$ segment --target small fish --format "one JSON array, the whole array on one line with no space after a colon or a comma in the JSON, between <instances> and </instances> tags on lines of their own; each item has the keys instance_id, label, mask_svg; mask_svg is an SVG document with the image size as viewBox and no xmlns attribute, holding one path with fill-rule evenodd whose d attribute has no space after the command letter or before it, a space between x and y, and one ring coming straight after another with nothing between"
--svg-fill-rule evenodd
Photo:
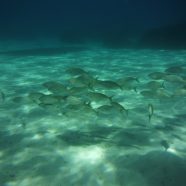
<instances>
[{"instance_id":1,"label":"small fish","mask_svg":"<svg viewBox=\"0 0 186 186\"><path fill-rule=\"evenodd\" d=\"M157 98L156 92L152 90L143 90L145 91L142 91L139 93L145 97L150 98Z\"/></svg>"},{"instance_id":2,"label":"small fish","mask_svg":"<svg viewBox=\"0 0 186 186\"><path fill-rule=\"evenodd\" d=\"M165 82L166 81L172 83L180 83L185 84L186 82L182 77L182 76L171 74L167 75L164 77Z\"/></svg>"},{"instance_id":3,"label":"small fish","mask_svg":"<svg viewBox=\"0 0 186 186\"><path fill-rule=\"evenodd\" d=\"M145 86L151 90L156 90L161 88L165 88L164 84L164 80L163 82L155 81L150 81L146 83Z\"/></svg>"},{"instance_id":4,"label":"small fish","mask_svg":"<svg viewBox=\"0 0 186 186\"><path fill-rule=\"evenodd\" d=\"M72 87L79 87L86 86L91 89L92 89L92 87L94 83L96 80L91 75L85 74L83 74L76 77L73 77L69 79L69 82Z\"/></svg>"},{"instance_id":5,"label":"small fish","mask_svg":"<svg viewBox=\"0 0 186 186\"><path fill-rule=\"evenodd\" d=\"M151 121L151 119L154 112L154 109L152 104L148 104L148 110L149 116L148 114L149 118L149 124Z\"/></svg>"},{"instance_id":6,"label":"small fish","mask_svg":"<svg viewBox=\"0 0 186 186\"><path fill-rule=\"evenodd\" d=\"M87 93L87 97L90 101L99 102L105 102L109 104L112 100L112 97L114 96L108 96L102 93L96 92L89 92Z\"/></svg>"},{"instance_id":7,"label":"small fish","mask_svg":"<svg viewBox=\"0 0 186 186\"><path fill-rule=\"evenodd\" d=\"M66 104L71 105L80 105L84 103L84 101L81 97L75 96L69 96L65 99L66 103Z\"/></svg>"},{"instance_id":8,"label":"small fish","mask_svg":"<svg viewBox=\"0 0 186 186\"><path fill-rule=\"evenodd\" d=\"M66 68L66 73L67 73L73 76L77 76L85 74L87 74L89 73L84 70L84 69L77 67L71 67L67 69Z\"/></svg>"},{"instance_id":9,"label":"small fish","mask_svg":"<svg viewBox=\"0 0 186 186\"><path fill-rule=\"evenodd\" d=\"M104 114L108 115L113 112L114 107L111 105L101 105L103 106L98 106L100 107L96 108L97 113L100 114Z\"/></svg>"},{"instance_id":10,"label":"small fish","mask_svg":"<svg viewBox=\"0 0 186 186\"><path fill-rule=\"evenodd\" d=\"M58 99L59 98L51 94L48 95L44 95L39 98L40 102L44 104L45 105L51 105L59 103L60 100Z\"/></svg>"},{"instance_id":11,"label":"small fish","mask_svg":"<svg viewBox=\"0 0 186 186\"><path fill-rule=\"evenodd\" d=\"M49 81L44 83L43 82L43 86L48 89L51 93L58 95L61 95L66 96L70 93L69 92L66 86L58 82L53 81Z\"/></svg>"},{"instance_id":12,"label":"small fish","mask_svg":"<svg viewBox=\"0 0 186 186\"><path fill-rule=\"evenodd\" d=\"M133 77L129 76L130 77L126 77L118 79L117 82L122 88L124 90L129 90L127 91L134 90L136 93L137 91L137 86L140 82L138 78L137 77Z\"/></svg>"},{"instance_id":13,"label":"small fish","mask_svg":"<svg viewBox=\"0 0 186 186\"><path fill-rule=\"evenodd\" d=\"M86 94L88 91L88 87L87 86L83 86L81 87L71 87L69 90L69 95L70 95L73 96L71 95L76 96L80 96Z\"/></svg>"},{"instance_id":14,"label":"small fish","mask_svg":"<svg viewBox=\"0 0 186 186\"><path fill-rule=\"evenodd\" d=\"M44 94L39 92L31 92L31 94L30 92L28 96L31 101L38 104L42 102L39 100L43 95L44 97Z\"/></svg>"},{"instance_id":15,"label":"small fish","mask_svg":"<svg viewBox=\"0 0 186 186\"><path fill-rule=\"evenodd\" d=\"M181 73L185 70L180 66L173 66L171 67L170 67L166 69L165 70L166 73L175 74Z\"/></svg>"},{"instance_id":16,"label":"small fish","mask_svg":"<svg viewBox=\"0 0 186 186\"><path fill-rule=\"evenodd\" d=\"M180 97L181 96L185 97L186 95L186 89L181 88L181 89L176 90L173 95L173 97Z\"/></svg>"},{"instance_id":17,"label":"small fish","mask_svg":"<svg viewBox=\"0 0 186 186\"><path fill-rule=\"evenodd\" d=\"M23 101L23 97L19 96L15 96L17 97L13 97L12 100L14 103L21 103Z\"/></svg>"},{"instance_id":18,"label":"small fish","mask_svg":"<svg viewBox=\"0 0 186 186\"><path fill-rule=\"evenodd\" d=\"M172 96L172 94L166 90L164 89L159 89L156 91L157 97L158 98L160 99L165 98L171 98Z\"/></svg>"},{"instance_id":19,"label":"small fish","mask_svg":"<svg viewBox=\"0 0 186 186\"><path fill-rule=\"evenodd\" d=\"M95 87L93 88L100 88L110 90L114 89L118 89L123 90L123 88L117 83L113 81L107 80L96 80L94 84Z\"/></svg>"},{"instance_id":20,"label":"small fish","mask_svg":"<svg viewBox=\"0 0 186 186\"><path fill-rule=\"evenodd\" d=\"M153 72L147 75L152 79L157 80L163 79L166 75L166 73L164 72Z\"/></svg>"}]
</instances>

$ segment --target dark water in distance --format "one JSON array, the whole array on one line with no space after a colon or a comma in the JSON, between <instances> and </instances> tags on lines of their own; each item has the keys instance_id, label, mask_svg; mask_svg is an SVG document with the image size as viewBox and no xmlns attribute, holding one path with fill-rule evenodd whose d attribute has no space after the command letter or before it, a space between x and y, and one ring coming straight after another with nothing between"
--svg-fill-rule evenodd
<instances>
[{"instance_id":1,"label":"dark water in distance","mask_svg":"<svg viewBox=\"0 0 186 186\"><path fill-rule=\"evenodd\" d=\"M185 33L186 17L185 9L186 5L186 2L179 0L148 1L146 0L139 1L135 0L126 0L108 1L104 0L100 1L96 0L95 1L87 0L71 1L49 0L45 1L41 0L27 1L22 0L12 1L6 1L4 0L0 2L0 39L17 39L28 40L37 39L42 37L49 38L55 37L61 42L79 43L80 42L100 42L109 47L143 47L184 48L186 41Z\"/></svg>"}]
</instances>

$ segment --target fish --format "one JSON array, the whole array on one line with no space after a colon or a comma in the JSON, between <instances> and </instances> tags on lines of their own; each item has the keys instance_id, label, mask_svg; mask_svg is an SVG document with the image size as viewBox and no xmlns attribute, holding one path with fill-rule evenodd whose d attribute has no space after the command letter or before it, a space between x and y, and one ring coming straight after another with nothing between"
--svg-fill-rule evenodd
<instances>
[{"instance_id":1,"label":"fish","mask_svg":"<svg viewBox=\"0 0 186 186\"><path fill-rule=\"evenodd\" d=\"M124 79L128 82L132 82L135 81L139 83L140 83L140 82L139 78L130 76L129 76Z\"/></svg>"},{"instance_id":2,"label":"fish","mask_svg":"<svg viewBox=\"0 0 186 186\"><path fill-rule=\"evenodd\" d=\"M112 97L114 96L108 96L102 93L96 92L88 92L86 96L87 98L90 102L94 102L98 104L99 103L104 103L108 104L112 101Z\"/></svg>"},{"instance_id":3,"label":"fish","mask_svg":"<svg viewBox=\"0 0 186 186\"><path fill-rule=\"evenodd\" d=\"M54 87L58 87L59 85L59 88L62 84L58 82L54 81L46 81L48 82L44 82L42 85L46 88Z\"/></svg>"},{"instance_id":4,"label":"fish","mask_svg":"<svg viewBox=\"0 0 186 186\"><path fill-rule=\"evenodd\" d=\"M61 95L66 96L70 93L69 92L68 88L64 85L58 82L52 81L47 82L43 83L43 86L48 89L51 93L58 95Z\"/></svg>"},{"instance_id":5,"label":"fish","mask_svg":"<svg viewBox=\"0 0 186 186\"><path fill-rule=\"evenodd\" d=\"M175 74L181 73L185 70L180 66L173 66L171 67L170 67L166 69L165 70L166 73Z\"/></svg>"},{"instance_id":6,"label":"fish","mask_svg":"<svg viewBox=\"0 0 186 186\"><path fill-rule=\"evenodd\" d=\"M186 80L183 79L182 76L172 74L170 75L163 76L165 77L163 79L166 81L173 83L182 83L182 84L186 83Z\"/></svg>"},{"instance_id":7,"label":"fish","mask_svg":"<svg viewBox=\"0 0 186 186\"><path fill-rule=\"evenodd\" d=\"M92 115L97 116L98 114L98 112L91 106L90 102L84 102L84 104L82 104L82 106L78 109L82 112L80 113L83 113L83 115L88 116L89 115L90 116L94 116Z\"/></svg>"},{"instance_id":8,"label":"fish","mask_svg":"<svg viewBox=\"0 0 186 186\"><path fill-rule=\"evenodd\" d=\"M128 117L128 109L124 108L124 106L117 102L112 101L111 104L113 107L121 112L124 112Z\"/></svg>"},{"instance_id":9,"label":"fish","mask_svg":"<svg viewBox=\"0 0 186 186\"><path fill-rule=\"evenodd\" d=\"M157 80L163 79L167 74L164 72L153 72L147 75L152 79Z\"/></svg>"},{"instance_id":10,"label":"fish","mask_svg":"<svg viewBox=\"0 0 186 186\"><path fill-rule=\"evenodd\" d=\"M145 97L150 98L157 98L157 95L155 91L151 90L145 90L143 91L142 91L139 93Z\"/></svg>"},{"instance_id":11,"label":"fish","mask_svg":"<svg viewBox=\"0 0 186 186\"><path fill-rule=\"evenodd\" d=\"M31 92L31 94L30 92L28 96L31 101L35 103L39 104L42 102L38 99L43 96L44 96L44 94L40 92Z\"/></svg>"},{"instance_id":12,"label":"fish","mask_svg":"<svg viewBox=\"0 0 186 186\"><path fill-rule=\"evenodd\" d=\"M87 74L89 73L84 70L84 69L77 67L71 67L67 69L66 68L65 72L73 76L79 76L80 75Z\"/></svg>"},{"instance_id":13,"label":"fish","mask_svg":"<svg viewBox=\"0 0 186 186\"><path fill-rule=\"evenodd\" d=\"M155 81L150 81L146 83L145 86L146 87L152 90L156 90L160 88L165 88L164 84L164 80L163 82Z\"/></svg>"},{"instance_id":14,"label":"fish","mask_svg":"<svg viewBox=\"0 0 186 186\"><path fill-rule=\"evenodd\" d=\"M42 104L49 105L58 104L60 102L59 98L53 95L54 94L50 94L48 95L44 95L39 98L39 99Z\"/></svg>"},{"instance_id":15,"label":"fish","mask_svg":"<svg viewBox=\"0 0 186 186\"><path fill-rule=\"evenodd\" d=\"M160 99L167 98L171 98L172 96L169 92L164 89L160 88L161 89L153 90L145 90L140 92L140 94L144 96L145 97L153 99Z\"/></svg>"},{"instance_id":16,"label":"fish","mask_svg":"<svg viewBox=\"0 0 186 186\"><path fill-rule=\"evenodd\" d=\"M62 112L64 115L70 117L68 116L73 116L73 118L75 113L78 114L77 117L81 117L87 115L93 115L93 114L97 115L97 113L92 107L90 104L90 103L85 102L81 103L83 102L79 102L79 105L76 101L76 105L75 103L71 104L67 104L63 110L62 111Z\"/></svg>"},{"instance_id":17,"label":"fish","mask_svg":"<svg viewBox=\"0 0 186 186\"><path fill-rule=\"evenodd\" d=\"M25 97L21 96L15 96L17 97L13 97L11 100L15 103L22 103L27 102L27 99Z\"/></svg>"},{"instance_id":18,"label":"fish","mask_svg":"<svg viewBox=\"0 0 186 186\"><path fill-rule=\"evenodd\" d=\"M161 89L157 89L156 92L157 98L161 99L166 98L172 98L172 94L168 91L164 89L160 88Z\"/></svg>"},{"instance_id":19,"label":"fish","mask_svg":"<svg viewBox=\"0 0 186 186\"><path fill-rule=\"evenodd\" d=\"M87 94L88 90L88 87L86 86L82 86L80 87L71 87L69 90L69 95L70 95L73 96L71 95L75 96L79 96Z\"/></svg>"},{"instance_id":20,"label":"fish","mask_svg":"<svg viewBox=\"0 0 186 186\"><path fill-rule=\"evenodd\" d=\"M49 111L50 113L54 113L58 115L61 115L62 114L60 105L58 103L54 104L50 104L40 103L38 105L39 107L44 109L45 111Z\"/></svg>"},{"instance_id":21,"label":"fish","mask_svg":"<svg viewBox=\"0 0 186 186\"><path fill-rule=\"evenodd\" d=\"M137 86L140 82L138 78L136 77L132 77L128 76L130 77L126 77L118 79L117 82L122 88L124 90L135 90L133 91L137 92Z\"/></svg>"},{"instance_id":22,"label":"fish","mask_svg":"<svg viewBox=\"0 0 186 186\"><path fill-rule=\"evenodd\" d=\"M182 89L178 89L173 93L173 97L179 96L180 97L181 96L186 97L186 89L184 88L180 88Z\"/></svg>"},{"instance_id":23,"label":"fish","mask_svg":"<svg viewBox=\"0 0 186 186\"><path fill-rule=\"evenodd\" d=\"M72 87L79 87L86 86L91 89L92 89L92 87L94 83L96 80L97 79L93 79L95 78L91 76L86 74L81 75L76 77L72 77L74 78L69 79L69 82Z\"/></svg>"},{"instance_id":24,"label":"fish","mask_svg":"<svg viewBox=\"0 0 186 186\"><path fill-rule=\"evenodd\" d=\"M129 77L124 77L117 80L118 84L119 82L122 83L130 83L135 82L140 83L139 79L137 77L127 76Z\"/></svg>"},{"instance_id":25,"label":"fish","mask_svg":"<svg viewBox=\"0 0 186 186\"><path fill-rule=\"evenodd\" d=\"M148 106L148 111L149 123L151 122L151 119L154 113L154 109L153 105L149 103Z\"/></svg>"},{"instance_id":26,"label":"fish","mask_svg":"<svg viewBox=\"0 0 186 186\"><path fill-rule=\"evenodd\" d=\"M123 88L117 83L113 81L109 80L96 80L94 83L93 88L100 88L109 90L118 89L123 90Z\"/></svg>"},{"instance_id":27,"label":"fish","mask_svg":"<svg viewBox=\"0 0 186 186\"><path fill-rule=\"evenodd\" d=\"M98 106L100 107L96 108L96 112L99 114L104 114L108 115L113 112L114 108L112 105L101 105L103 106Z\"/></svg>"},{"instance_id":28,"label":"fish","mask_svg":"<svg viewBox=\"0 0 186 186\"><path fill-rule=\"evenodd\" d=\"M84 103L84 101L82 97L75 96L71 95L73 96L68 96L65 100L66 104L71 105L80 105Z\"/></svg>"}]
</instances>

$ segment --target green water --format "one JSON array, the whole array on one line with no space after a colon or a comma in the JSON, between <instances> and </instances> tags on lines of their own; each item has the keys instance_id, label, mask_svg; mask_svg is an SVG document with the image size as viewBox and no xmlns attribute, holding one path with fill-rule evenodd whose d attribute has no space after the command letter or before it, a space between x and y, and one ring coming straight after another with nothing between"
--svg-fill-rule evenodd
<instances>
[{"instance_id":1,"label":"green water","mask_svg":"<svg viewBox=\"0 0 186 186\"><path fill-rule=\"evenodd\" d=\"M99 47L69 46L68 47L42 48L34 47L28 48L3 50L0 54L1 73L0 82L0 173L0 185L5 186L105 186L184 186L186 182L186 164L185 160L186 150L185 136L186 128L186 67L185 63L186 55L184 50L113 49ZM42 97L32 97L34 93L42 93ZM52 87L43 86L48 82L52 82ZM65 86L67 93L62 90L61 83ZM57 82L60 84L60 88L53 85ZM98 94L87 94L87 92L102 93ZM159 78L159 72L164 75ZM74 87L81 87L72 91ZM153 107L148 107L149 103Z\"/></svg>"}]
</instances>

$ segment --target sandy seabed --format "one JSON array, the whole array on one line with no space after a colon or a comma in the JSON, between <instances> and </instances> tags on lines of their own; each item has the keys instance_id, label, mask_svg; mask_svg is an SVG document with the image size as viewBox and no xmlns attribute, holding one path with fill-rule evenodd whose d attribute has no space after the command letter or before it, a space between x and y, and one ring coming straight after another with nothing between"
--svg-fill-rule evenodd
<instances>
[{"instance_id":1,"label":"sandy seabed","mask_svg":"<svg viewBox=\"0 0 186 186\"><path fill-rule=\"evenodd\" d=\"M0 89L1 93L0 100L0 186L7 186L132 186L186 186L186 89L184 93L185 80L184 71L186 67L186 51L182 50L177 51L141 49L110 49L99 47L69 47L51 48L17 49L1 50L0 55ZM136 89L125 89L103 90L102 93L107 94L122 105L128 110L128 116L115 112L109 112L98 115L88 110L70 111L65 115L54 108L42 107L28 99L28 95L32 92L50 93L42 84L49 81L61 82L68 85L68 81L71 76L65 70L73 67L77 67L83 69L97 79L117 82L119 78L128 77L137 77ZM174 72L174 80L166 79L159 95L152 95L148 92L144 93L143 91L155 91L152 86L147 86L147 82L154 81L148 75L155 72L162 72L171 67L181 68L184 72ZM148 104L153 105L154 111L149 123L149 116ZM183 82L178 80L183 77Z\"/></svg>"}]
</instances>

